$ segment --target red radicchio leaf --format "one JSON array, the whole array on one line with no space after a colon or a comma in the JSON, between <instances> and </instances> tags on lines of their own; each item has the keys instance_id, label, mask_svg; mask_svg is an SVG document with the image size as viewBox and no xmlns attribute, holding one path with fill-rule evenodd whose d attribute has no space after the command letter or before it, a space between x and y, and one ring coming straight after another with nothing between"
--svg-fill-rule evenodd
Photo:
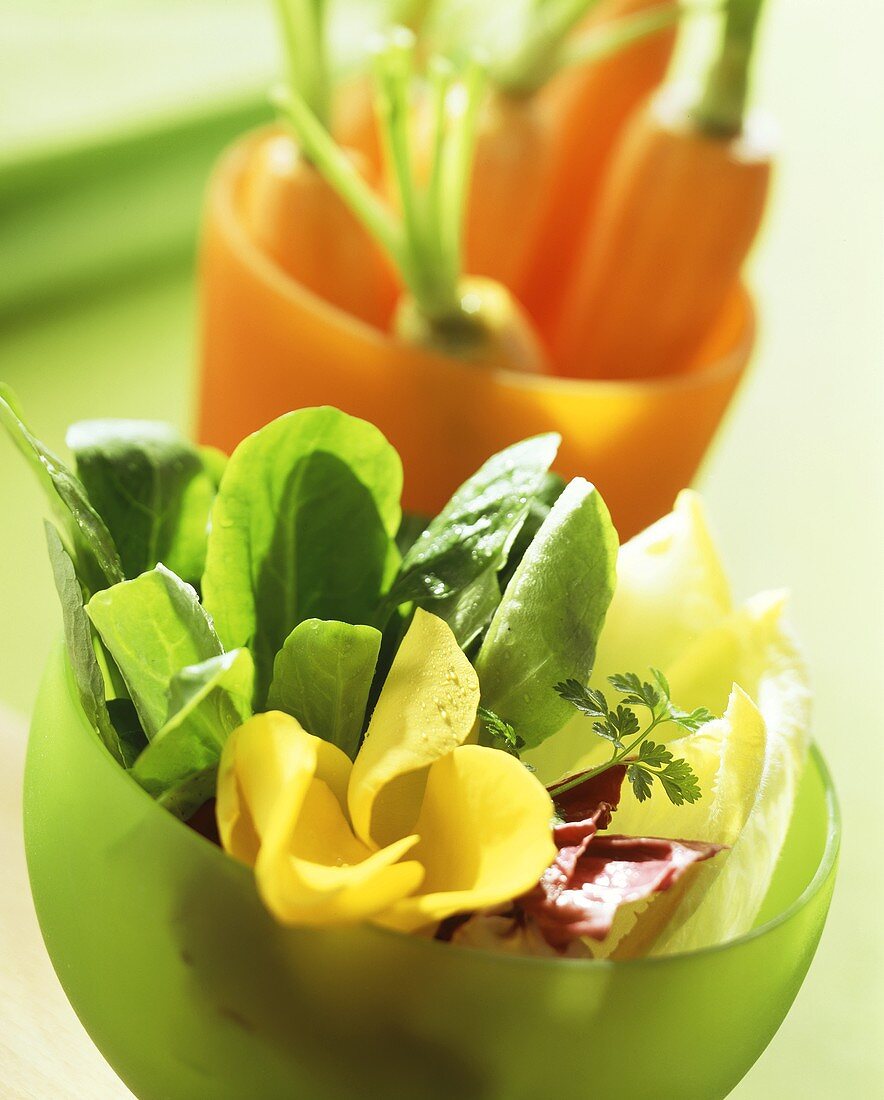
<instances>
[{"instance_id":1,"label":"red radicchio leaf","mask_svg":"<svg viewBox=\"0 0 884 1100\"><path fill-rule=\"evenodd\" d=\"M586 937L603 940L610 931L617 909L622 905L642 900L669 888L694 864L712 857L721 850L721 846L699 842L669 840L660 838L637 838L614 835L596 835L594 828L581 843L561 849L555 862L544 875L537 887L520 900L520 905L534 920L549 945L562 952L575 938Z\"/></svg>"},{"instance_id":2,"label":"red radicchio leaf","mask_svg":"<svg viewBox=\"0 0 884 1100\"><path fill-rule=\"evenodd\" d=\"M595 832L609 826L612 814L619 804L622 785L626 772L626 765L614 765L601 773L590 777L560 795L554 797L556 808L563 822L555 827L554 838L559 848L580 844Z\"/></svg>"}]
</instances>

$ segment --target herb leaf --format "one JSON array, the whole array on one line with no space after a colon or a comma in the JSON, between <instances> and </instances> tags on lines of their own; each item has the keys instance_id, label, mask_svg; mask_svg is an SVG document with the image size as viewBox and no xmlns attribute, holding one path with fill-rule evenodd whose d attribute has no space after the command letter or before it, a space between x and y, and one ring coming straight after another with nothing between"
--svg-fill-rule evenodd
<instances>
[{"instance_id":1,"label":"herb leaf","mask_svg":"<svg viewBox=\"0 0 884 1100\"><path fill-rule=\"evenodd\" d=\"M229 734L251 715L254 667L249 650L241 649L218 655L198 664L182 668L172 677L169 687L170 718L136 760L132 769L133 778L164 806L181 818L188 819L214 792L216 772L221 752Z\"/></svg>"},{"instance_id":2,"label":"herb leaf","mask_svg":"<svg viewBox=\"0 0 884 1100\"><path fill-rule=\"evenodd\" d=\"M566 701L587 717L606 719L608 714L608 706L606 698L601 691L587 687L574 678L570 678L555 685L555 691Z\"/></svg>"},{"instance_id":3,"label":"herb leaf","mask_svg":"<svg viewBox=\"0 0 884 1100\"><path fill-rule=\"evenodd\" d=\"M91 504L84 486L59 458L33 435L19 414L15 397L7 386L0 384L0 418L14 444L34 470L49 499L66 539L68 550L76 566L78 576L89 592L93 592L124 579L120 558L111 535L102 519Z\"/></svg>"},{"instance_id":4,"label":"herb leaf","mask_svg":"<svg viewBox=\"0 0 884 1100\"><path fill-rule=\"evenodd\" d=\"M169 718L169 690L172 679L183 667L199 663L222 653L222 646L193 588L159 564L155 569L129 581L125 581L93 596L85 608L123 677L148 740L152 739Z\"/></svg>"},{"instance_id":5,"label":"herb leaf","mask_svg":"<svg viewBox=\"0 0 884 1100\"><path fill-rule=\"evenodd\" d=\"M592 485L579 477L570 483L554 505L518 567L495 614L475 662L483 695L491 709L506 714L532 748L556 732L573 713L571 706L546 687L569 676L587 681L594 660L596 644L614 588L617 536L603 500Z\"/></svg>"},{"instance_id":6,"label":"herb leaf","mask_svg":"<svg viewBox=\"0 0 884 1100\"><path fill-rule=\"evenodd\" d=\"M594 733L611 743L614 751L608 761L587 773L558 782L551 792L554 796L565 792L577 784L618 764L627 764L627 777L639 802L650 798L654 781L658 781L670 801L677 806L695 802L702 796L697 777L686 760L676 758L668 748L649 739L650 732L662 724L673 723L688 731L694 731L714 717L704 707L687 714L680 711L670 702L668 681L661 671L651 668L651 675L656 685L643 681L634 673L615 674L608 678L613 688L625 697L615 710L609 709L603 693L585 686L573 677L555 685L555 693L584 715L596 719L592 725ZM645 707L651 714L644 729L631 706Z\"/></svg>"},{"instance_id":7,"label":"herb leaf","mask_svg":"<svg viewBox=\"0 0 884 1100\"><path fill-rule=\"evenodd\" d=\"M532 501L541 486L558 449L560 436L551 433L524 440L494 455L458 489L443 510L434 518L407 551L386 602L394 606L411 601L448 621L460 645L464 648L485 628L501 598L496 574L506 564L508 553L531 508Z\"/></svg>"},{"instance_id":8,"label":"herb leaf","mask_svg":"<svg viewBox=\"0 0 884 1100\"><path fill-rule=\"evenodd\" d=\"M395 451L376 427L331 408L312 408L285 415L244 440L229 458L212 511L202 595L226 648L251 647L256 664L255 705L263 706L273 673L274 657L297 624L310 617L366 624L374 619L381 595L400 559L393 540L400 523L401 463Z\"/></svg>"},{"instance_id":9,"label":"herb leaf","mask_svg":"<svg viewBox=\"0 0 884 1100\"><path fill-rule=\"evenodd\" d=\"M353 759L358 749L363 729L368 698L381 643L381 632L372 627L310 618L299 624L290 634L276 658L267 700L268 708L282 710L295 717L308 732L338 746Z\"/></svg>"},{"instance_id":10,"label":"herb leaf","mask_svg":"<svg viewBox=\"0 0 884 1100\"><path fill-rule=\"evenodd\" d=\"M161 562L187 581L198 582L204 568L209 510L215 494L215 485L206 470L200 452L166 424L133 420L94 420L75 423L67 432L67 444L76 457L78 474L92 502L111 532L127 576L134 577Z\"/></svg>"},{"instance_id":11,"label":"herb leaf","mask_svg":"<svg viewBox=\"0 0 884 1100\"><path fill-rule=\"evenodd\" d=\"M498 716L495 712L484 706L480 705L477 710L477 715L490 739L494 742L496 747L517 757L525 745L524 739L518 735L512 725Z\"/></svg>"}]
</instances>

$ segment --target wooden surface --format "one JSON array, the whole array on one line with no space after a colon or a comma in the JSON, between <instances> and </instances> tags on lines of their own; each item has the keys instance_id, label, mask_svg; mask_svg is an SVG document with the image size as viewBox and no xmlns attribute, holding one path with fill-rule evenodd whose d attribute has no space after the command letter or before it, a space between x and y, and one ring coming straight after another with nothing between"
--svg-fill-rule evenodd
<instances>
[{"instance_id":1,"label":"wooden surface","mask_svg":"<svg viewBox=\"0 0 884 1100\"><path fill-rule=\"evenodd\" d=\"M23 719L0 706L0 865L3 869L3 885L0 894L0 1096L14 1100L124 1100L132 1096L97 1052L70 1006L55 975L43 945L28 885L21 829L21 788L27 727Z\"/></svg>"}]
</instances>

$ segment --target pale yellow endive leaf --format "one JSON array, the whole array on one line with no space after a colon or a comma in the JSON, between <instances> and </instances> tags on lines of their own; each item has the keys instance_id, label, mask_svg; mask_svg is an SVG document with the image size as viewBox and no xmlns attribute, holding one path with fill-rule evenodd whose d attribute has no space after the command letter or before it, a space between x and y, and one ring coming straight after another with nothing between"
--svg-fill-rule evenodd
<instances>
[{"instance_id":1,"label":"pale yellow endive leaf","mask_svg":"<svg viewBox=\"0 0 884 1100\"><path fill-rule=\"evenodd\" d=\"M422 807L415 829L421 839L410 855L424 866L426 874L417 894L397 902L377 923L403 930L414 930L434 923L454 913L487 908L518 896L532 888L556 855L550 824L554 807L542 784L517 760L498 750L466 744L430 766Z\"/></svg>"},{"instance_id":2,"label":"pale yellow endive leaf","mask_svg":"<svg viewBox=\"0 0 884 1100\"><path fill-rule=\"evenodd\" d=\"M348 794L349 808L356 834L368 845L381 846L414 832L429 766L465 742L474 726L479 699L478 677L447 624L437 617L418 609L397 653L377 703L365 739L353 767Z\"/></svg>"},{"instance_id":3,"label":"pale yellow endive leaf","mask_svg":"<svg viewBox=\"0 0 884 1100\"><path fill-rule=\"evenodd\" d=\"M742 618L742 684L755 700L766 727L766 748L758 794L746 822L721 871L688 919L666 930L654 950L659 953L689 950L721 942L748 931L753 925L767 891L788 829L797 785L806 760L810 725L810 693L803 660L783 619L783 594L766 592L747 602Z\"/></svg>"}]
</instances>

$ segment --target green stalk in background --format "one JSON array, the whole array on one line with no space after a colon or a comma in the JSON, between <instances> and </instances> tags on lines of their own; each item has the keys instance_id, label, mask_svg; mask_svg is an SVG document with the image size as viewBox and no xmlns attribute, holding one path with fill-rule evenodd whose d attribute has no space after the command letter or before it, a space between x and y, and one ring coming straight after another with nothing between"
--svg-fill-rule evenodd
<instances>
[{"instance_id":1,"label":"green stalk in background","mask_svg":"<svg viewBox=\"0 0 884 1100\"><path fill-rule=\"evenodd\" d=\"M764 0L728 0L724 12L720 43L717 54L710 67L702 94L691 115L696 127L709 136L724 138L735 137L742 132L746 112L754 47L762 8Z\"/></svg>"}]
</instances>

